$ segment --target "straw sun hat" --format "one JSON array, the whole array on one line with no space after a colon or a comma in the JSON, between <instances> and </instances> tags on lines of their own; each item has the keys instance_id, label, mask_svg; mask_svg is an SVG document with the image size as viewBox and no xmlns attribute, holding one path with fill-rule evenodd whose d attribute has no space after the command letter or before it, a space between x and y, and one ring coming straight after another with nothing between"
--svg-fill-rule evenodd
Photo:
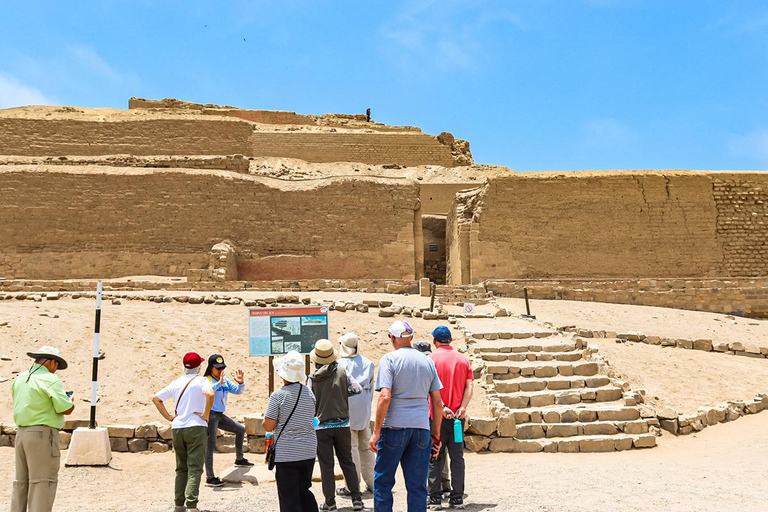
<instances>
[{"instance_id":1,"label":"straw sun hat","mask_svg":"<svg viewBox=\"0 0 768 512\"><path fill-rule=\"evenodd\" d=\"M339 356L339 352L333 345L331 341L327 339L321 339L316 342L315 347L310 354L310 360L317 364L329 364L337 360Z\"/></svg>"}]
</instances>

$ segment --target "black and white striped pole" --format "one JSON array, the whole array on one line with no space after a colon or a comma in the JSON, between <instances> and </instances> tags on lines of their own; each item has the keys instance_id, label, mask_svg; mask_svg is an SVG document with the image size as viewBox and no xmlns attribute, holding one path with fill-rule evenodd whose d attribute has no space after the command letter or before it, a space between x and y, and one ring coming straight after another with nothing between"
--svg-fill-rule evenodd
<instances>
[{"instance_id":1,"label":"black and white striped pole","mask_svg":"<svg viewBox=\"0 0 768 512\"><path fill-rule=\"evenodd\" d=\"M112 458L110 441L108 429L104 427L96 427L96 406L98 398L98 392L97 388L99 353L102 294L102 282L98 280L97 284L93 355L92 382L90 416L89 427L77 427L72 434L65 466L104 466L109 464Z\"/></svg>"},{"instance_id":2,"label":"black and white striped pole","mask_svg":"<svg viewBox=\"0 0 768 512\"><path fill-rule=\"evenodd\" d=\"M101 309L102 297L102 282L98 281L97 285L94 335L93 362L92 373L92 383L91 398L90 417L89 428L93 430L96 426L96 405L98 398L98 391L97 387L98 375L99 347L100 335Z\"/></svg>"}]
</instances>

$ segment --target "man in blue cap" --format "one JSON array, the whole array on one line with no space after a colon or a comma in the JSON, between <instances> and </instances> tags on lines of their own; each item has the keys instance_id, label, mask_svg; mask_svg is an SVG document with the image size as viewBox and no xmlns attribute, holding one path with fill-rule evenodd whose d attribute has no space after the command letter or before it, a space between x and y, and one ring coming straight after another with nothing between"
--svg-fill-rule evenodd
<instances>
[{"instance_id":1,"label":"man in blue cap","mask_svg":"<svg viewBox=\"0 0 768 512\"><path fill-rule=\"evenodd\" d=\"M429 507L434 510L442 508L441 471L447 448L450 459L451 481L452 488L449 499L449 505L453 508L464 509L463 497L464 493L465 467L463 455L463 440L457 443L454 437L454 418L459 420L463 431L467 408L473 393L473 373L469 359L451 347L452 336L449 327L439 326L432 331L433 340L436 350L429 355L435 365L438 376L443 385L440 393L443 403L441 434L442 444L437 459L430 464L429 477Z\"/></svg>"}]
</instances>

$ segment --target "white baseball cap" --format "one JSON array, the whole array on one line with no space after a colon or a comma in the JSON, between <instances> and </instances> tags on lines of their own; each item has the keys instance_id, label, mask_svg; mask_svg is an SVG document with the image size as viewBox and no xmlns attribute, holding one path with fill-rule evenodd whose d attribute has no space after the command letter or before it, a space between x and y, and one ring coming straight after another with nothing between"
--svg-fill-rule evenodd
<instances>
[{"instance_id":1,"label":"white baseball cap","mask_svg":"<svg viewBox=\"0 0 768 512\"><path fill-rule=\"evenodd\" d=\"M389 328L389 332L392 336L397 337L408 337L413 335L414 331L411 325L407 321L401 320L396 320Z\"/></svg>"}]
</instances>

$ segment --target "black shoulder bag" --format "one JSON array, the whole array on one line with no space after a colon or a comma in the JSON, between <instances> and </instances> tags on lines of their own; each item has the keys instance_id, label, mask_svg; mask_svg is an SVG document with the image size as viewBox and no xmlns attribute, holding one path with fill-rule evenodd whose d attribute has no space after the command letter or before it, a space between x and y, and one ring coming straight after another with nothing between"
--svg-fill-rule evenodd
<instances>
[{"instance_id":1,"label":"black shoulder bag","mask_svg":"<svg viewBox=\"0 0 768 512\"><path fill-rule=\"evenodd\" d=\"M278 434L273 443L267 450L266 457L268 468L269 470L273 470L275 465L275 461L276 451L275 452L276 445L280 437L287 426L295 411L298 405L301 395L303 389L303 385L299 383L300 387L296 402L292 410L285 423Z\"/></svg>"}]
</instances>

